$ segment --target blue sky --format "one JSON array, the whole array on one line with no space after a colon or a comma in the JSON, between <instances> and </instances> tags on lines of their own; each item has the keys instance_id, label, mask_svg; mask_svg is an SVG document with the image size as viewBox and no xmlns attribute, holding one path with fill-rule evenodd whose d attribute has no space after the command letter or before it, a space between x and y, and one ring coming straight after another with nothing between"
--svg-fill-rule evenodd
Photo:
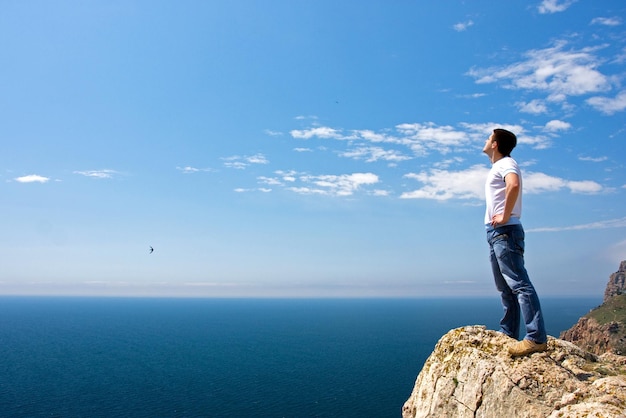
<instances>
[{"instance_id":1,"label":"blue sky","mask_svg":"<svg viewBox=\"0 0 626 418\"><path fill-rule=\"evenodd\" d=\"M601 296L609 276L626 256L626 6L622 0L454 1L211 1L12 1L4 2L0 16L0 112L0 214L2 218L0 294L250 297L369 297L496 296L489 267L483 222L483 185L490 161L480 152L492 128L505 127L518 134L519 144L512 154L523 168L527 268L541 296Z\"/></svg>"}]
</instances>

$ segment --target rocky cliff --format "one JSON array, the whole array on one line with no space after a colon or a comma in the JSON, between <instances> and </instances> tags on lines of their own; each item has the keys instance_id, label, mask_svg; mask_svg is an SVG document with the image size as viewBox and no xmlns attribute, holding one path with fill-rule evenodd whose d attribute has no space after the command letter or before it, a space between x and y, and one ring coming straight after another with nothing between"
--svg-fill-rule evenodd
<instances>
[{"instance_id":1,"label":"rocky cliff","mask_svg":"<svg viewBox=\"0 0 626 418\"><path fill-rule=\"evenodd\" d=\"M514 340L498 332L487 330L482 326L468 326L450 331L440 339L419 375L412 393L402 408L403 418L431 417L435 418L464 417L502 418L507 417L574 417L626 417L626 358L609 353L599 356L590 353L569 342L549 337L547 351L513 359L506 352L505 347Z\"/></svg>"},{"instance_id":2,"label":"rocky cliff","mask_svg":"<svg viewBox=\"0 0 626 418\"><path fill-rule=\"evenodd\" d=\"M603 303L583 317L570 329L561 334L560 338L572 342L585 350L598 354L609 352L620 355L626 355L626 261L622 261L617 272L611 274L605 290Z\"/></svg>"},{"instance_id":3,"label":"rocky cliff","mask_svg":"<svg viewBox=\"0 0 626 418\"><path fill-rule=\"evenodd\" d=\"M607 284L604 295L604 302L605 302L612 297L621 295L626 293L626 260L621 262L618 271L610 275L609 281Z\"/></svg>"}]
</instances>

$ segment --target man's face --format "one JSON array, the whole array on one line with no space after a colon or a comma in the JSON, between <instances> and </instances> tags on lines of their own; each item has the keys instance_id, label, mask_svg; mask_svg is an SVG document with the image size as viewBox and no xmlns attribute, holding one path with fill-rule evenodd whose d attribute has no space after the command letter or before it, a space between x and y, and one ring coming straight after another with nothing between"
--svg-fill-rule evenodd
<instances>
[{"instance_id":1,"label":"man's face","mask_svg":"<svg viewBox=\"0 0 626 418\"><path fill-rule=\"evenodd\" d=\"M490 157L492 157L494 152L495 148L497 145L493 139L494 135L493 132L488 138L485 143L485 145L483 149L483 153L484 153Z\"/></svg>"}]
</instances>

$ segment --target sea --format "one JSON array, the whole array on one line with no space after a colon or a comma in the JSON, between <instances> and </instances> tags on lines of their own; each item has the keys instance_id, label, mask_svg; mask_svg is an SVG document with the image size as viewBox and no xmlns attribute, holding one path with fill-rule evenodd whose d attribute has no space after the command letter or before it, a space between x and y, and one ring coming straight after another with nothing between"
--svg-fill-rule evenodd
<instances>
[{"instance_id":1,"label":"sea","mask_svg":"<svg viewBox=\"0 0 626 418\"><path fill-rule=\"evenodd\" d=\"M410 395L418 373L440 337L455 327L480 324L496 330L502 310L498 298L469 299L215 299L53 297L0 297L0 417L370 417L375 418L400 417L402 405ZM556 337L602 301L599 297L541 299L548 333Z\"/></svg>"}]
</instances>

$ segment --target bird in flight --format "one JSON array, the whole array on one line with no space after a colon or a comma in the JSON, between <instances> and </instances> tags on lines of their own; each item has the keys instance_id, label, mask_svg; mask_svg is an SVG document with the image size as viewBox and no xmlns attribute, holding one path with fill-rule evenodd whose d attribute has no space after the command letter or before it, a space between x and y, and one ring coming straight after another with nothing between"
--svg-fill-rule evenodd
<instances>
[{"instance_id":1,"label":"bird in flight","mask_svg":"<svg viewBox=\"0 0 626 418\"><path fill-rule=\"evenodd\" d=\"M150 254L153 253L154 250L152 246L149 247L149 252Z\"/></svg>"}]
</instances>

